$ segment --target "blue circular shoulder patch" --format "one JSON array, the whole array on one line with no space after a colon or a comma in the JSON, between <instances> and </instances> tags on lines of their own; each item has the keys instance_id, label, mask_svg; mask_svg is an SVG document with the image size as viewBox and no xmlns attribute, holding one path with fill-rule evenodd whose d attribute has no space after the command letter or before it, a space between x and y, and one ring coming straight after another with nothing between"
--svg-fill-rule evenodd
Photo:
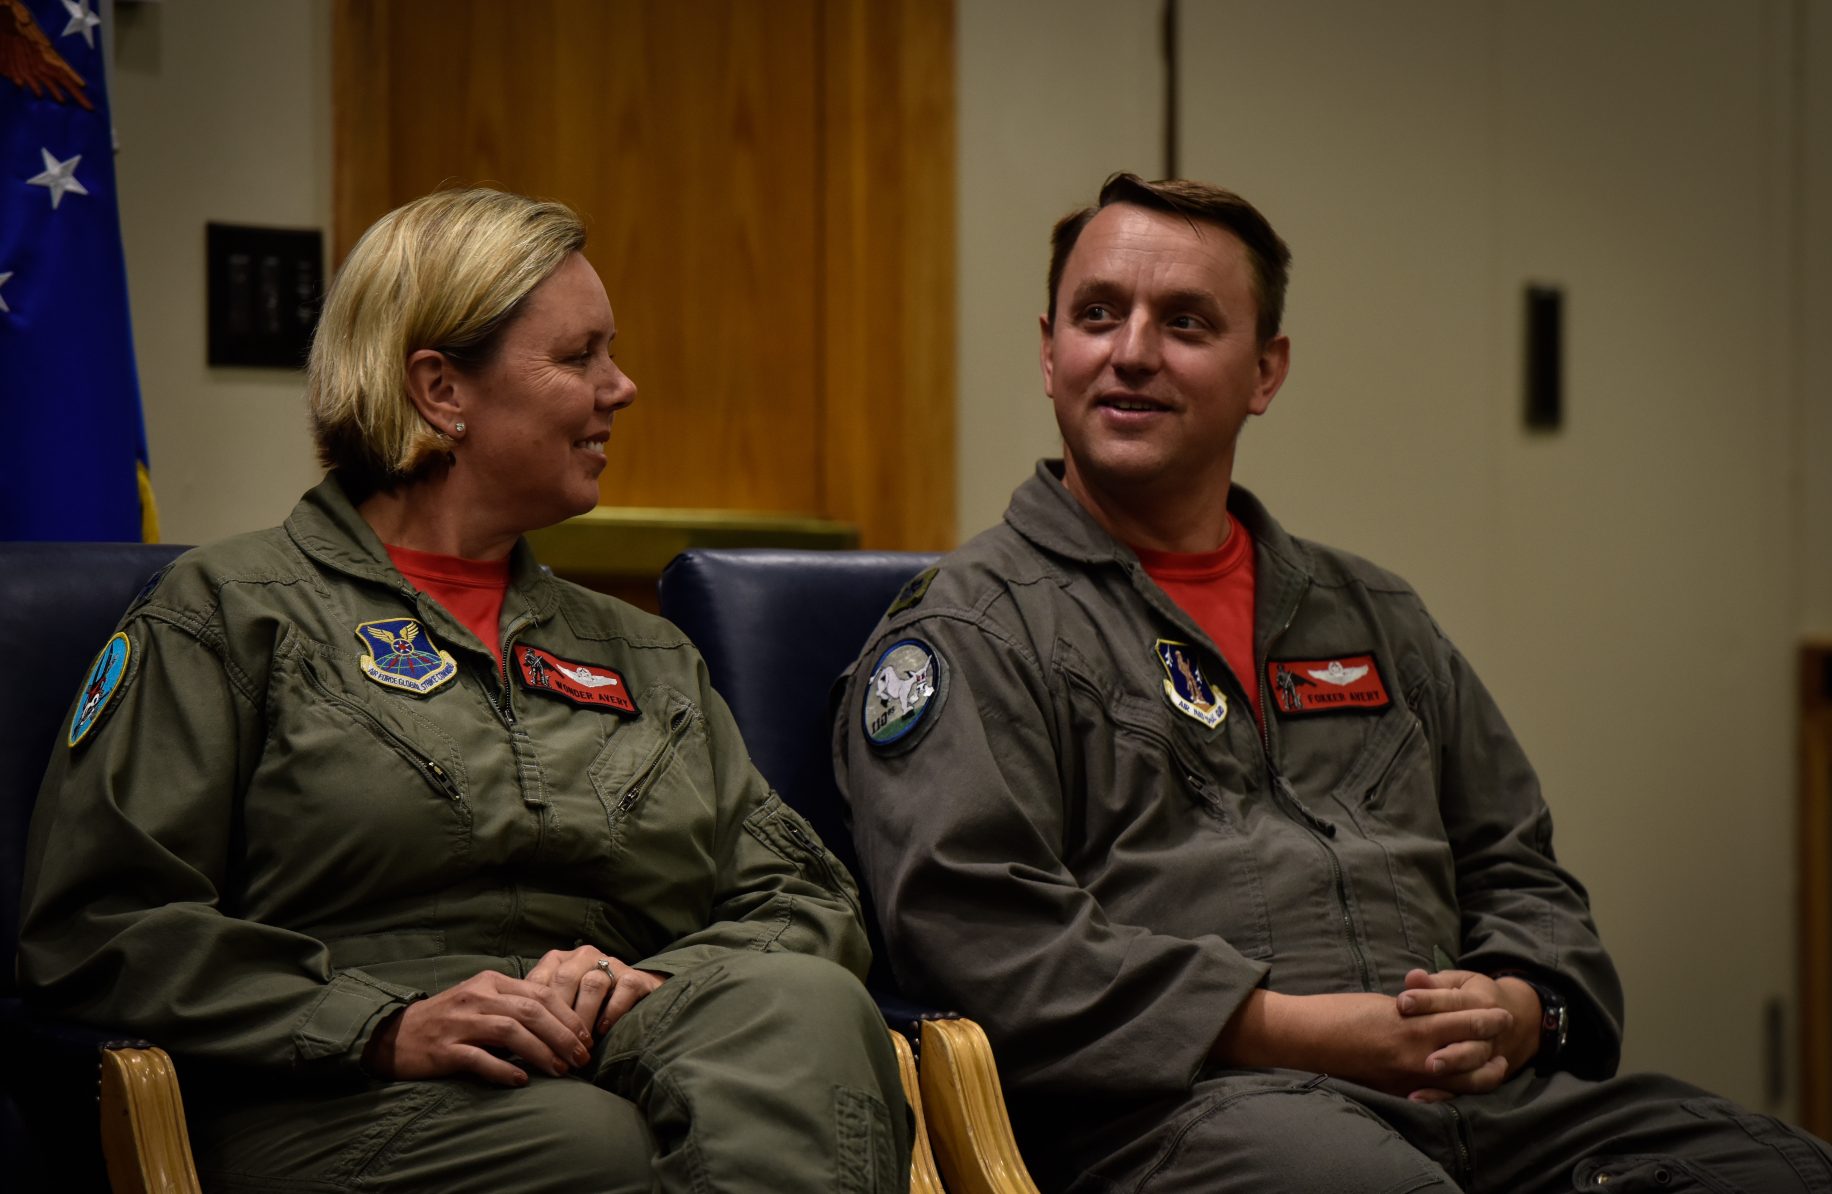
<instances>
[{"instance_id":1,"label":"blue circular shoulder patch","mask_svg":"<svg viewBox=\"0 0 1832 1194\"><path fill-rule=\"evenodd\" d=\"M108 641L92 665L83 684L81 700L73 716L66 744L73 749L94 727L125 680L132 645L124 632L116 632Z\"/></svg>"},{"instance_id":2,"label":"blue circular shoulder patch","mask_svg":"<svg viewBox=\"0 0 1832 1194\"><path fill-rule=\"evenodd\" d=\"M876 747L887 747L903 739L916 729L935 701L938 689L939 659L927 644L915 639L905 639L891 645L877 658L866 677L862 702L862 726L867 739Z\"/></svg>"}]
</instances>

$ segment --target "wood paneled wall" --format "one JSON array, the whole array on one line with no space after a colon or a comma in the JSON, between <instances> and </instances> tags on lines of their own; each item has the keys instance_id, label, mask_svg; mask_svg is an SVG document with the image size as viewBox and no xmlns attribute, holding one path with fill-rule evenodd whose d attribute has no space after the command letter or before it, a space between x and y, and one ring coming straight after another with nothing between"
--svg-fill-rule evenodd
<instances>
[{"instance_id":1,"label":"wood paneled wall","mask_svg":"<svg viewBox=\"0 0 1832 1194\"><path fill-rule=\"evenodd\" d=\"M954 524L954 176L952 4L906 0L707 0L687 6L656 0L340 0L335 11L335 250L339 261L367 224L396 205L444 185L484 182L568 202L588 218L588 254L604 279L619 323L619 360L639 385L639 402L618 420L600 493L605 504L792 511L857 523L865 546L927 550L951 546Z\"/></svg>"}]
</instances>

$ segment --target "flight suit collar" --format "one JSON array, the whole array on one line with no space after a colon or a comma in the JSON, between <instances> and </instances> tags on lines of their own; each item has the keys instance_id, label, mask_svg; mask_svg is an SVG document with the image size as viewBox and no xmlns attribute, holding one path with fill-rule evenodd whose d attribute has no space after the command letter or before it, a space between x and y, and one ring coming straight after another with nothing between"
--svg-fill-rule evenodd
<instances>
[{"instance_id":1,"label":"flight suit collar","mask_svg":"<svg viewBox=\"0 0 1832 1194\"><path fill-rule=\"evenodd\" d=\"M1036 474L1016 489L1004 520L1020 535L1045 552L1091 567L1112 565L1123 572L1139 596L1189 636L1215 650L1209 639L1145 572L1134 552L1104 529L1063 484L1063 463L1057 458L1038 462ZM1302 542L1289 535L1250 491L1235 483L1228 492L1227 507L1250 533L1255 547L1255 667L1269 655L1271 645L1291 623L1314 578L1312 555Z\"/></svg>"},{"instance_id":2,"label":"flight suit collar","mask_svg":"<svg viewBox=\"0 0 1832 1194\"><path fill-rule=\"evenodd\" d=\"M394 566L378 536L360 514L335 470L302 497L284 523L287 533L308 557L326 567L410 596L415 591ZM537 561L525 539L518 539L510 555L510 591L526 602L529 611L538 622L551 615L556 597L550 575Z\"/></svg>"},{"instance_id":3,"label":"flight suit collar","mask_svg":"<svg viewBox=\"0 0 1832 1194\"><path fill-rule=\"evenodd\" d=\"M1125 568L1138 565L1133 551L1106 531L1063 484L1063 462L1059 459L1039 460L1035 475L1016 489L1004 519L1014 530L1041 549L1085 564L1113 563ZM1229 490L1227 506L1251 534L1255 545L1260 602L1281 616L1294 604L1292 593L1301 593L1313 577L1310 551L1284 530L1252 493L1236 483Z\"/></svg>"}]
</instances>

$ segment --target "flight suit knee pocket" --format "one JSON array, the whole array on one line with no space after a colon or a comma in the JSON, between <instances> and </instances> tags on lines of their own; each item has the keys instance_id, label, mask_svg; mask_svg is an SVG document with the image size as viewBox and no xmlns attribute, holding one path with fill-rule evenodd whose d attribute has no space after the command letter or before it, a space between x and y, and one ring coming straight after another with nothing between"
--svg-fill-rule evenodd
<instances>
[{"instance_id":1,"label":"flight suit knee pocket","mask_svg":"<svg viewBox=\"0 0 1832 1194\"><path fill-rule=\"evenodd\" d=\"M1456 1189L1441 1168L1386 1122L1353 1099L1311 1080L1299 1083L1271 1082L1223 1091L1192 1106L1168 1127L1166 1141L1133 1189L1139 1194L1160 1190L1194 1189L1218 1164L1240 1173L1276 1175L1295 1189L1324 1189L1362 1194L1415 1194L1423 1191ZM1320 1138L1332 1142L1329 1148L1316 1147Z\"/></svg>"},{"instance_id":2,"label":"flight suit knee pocket","mask_svg":"<svg viewBox=\"0 0 1832 1194\"><path fill-rule=\"evenodd\" d=\"M1573 1190L1610 1192L1685 1191L1708 1192L1712 1194L1747 1194L1737 1186L1724 1181L1692 1162L1674 1156L1654 1154L1626 1154L1588 1158L1573 1170Z\"/></svg>"},{"instance_id":3,"label":"flight suit knee pocket","mask_svg":"<svg viewBox=\"0 0 1832 1194\"><path fill-rule=\"evenodd\" d=\"M1751 1111L1731 1101L1719 1098L1696 1098L1683 1101L1682 1107L1689 1113L1705 1120L1718 1119L1726 1120L1742 1129L1753 1142L1773 1151L1777 1161L1793 1173L1803 1191L1832 1191L1832 1161L1825 1150L1773 1117Z\"/></svg>"},{"instance_id":4,"label":"flight suit knee pocket","mask_svg":"<svg viewBox=\"0 0 1832 1194\"><path fill-rule=\"evenodd\" d=\"M907 1165L907 1156L899 1158L898 1134L893 1131L888 1110L882 1101L867 1091L836 1085L833 1090L836 1143L835 1161L839 1190L849 1194L891 1194L906 1188L899 1171Z\"/></svg>"},{"instance_id":5,"label":"flight suit knee pocket","mask_svg":"<svg viewBox=\"0 0 1832 1194\"><path fill-rule=\"evenodd\" d=\"M448 1083L434 1082L401 1082L390 1105L375 1121L372 1130L359 1137L347 1158L348 1178L352 1185L364 1179L373 1179L386 1173L391 1165L412 1143L419 1130L444 1111L454 1092Z\"/></svg>"}]
</instances>

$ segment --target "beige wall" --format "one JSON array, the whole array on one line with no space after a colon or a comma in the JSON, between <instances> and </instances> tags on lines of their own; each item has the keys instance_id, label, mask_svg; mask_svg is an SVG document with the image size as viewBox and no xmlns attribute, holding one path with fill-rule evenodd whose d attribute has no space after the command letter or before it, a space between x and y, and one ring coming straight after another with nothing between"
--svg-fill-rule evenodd
<instances>
[{"instance_id":1,"label":"beige wall","mask_svg":"<svg viewBox=\"0 0 1832 1194\"><path fill-rule=\"evenodd\" d=\"M112 101L119 142L117 172L136 346L154 485L166 542L193 543L276 524L318 476L304 420L302 374L290 371L208 367L205 350L205 225L208 221L328 229L330 217L330 77L328 0L185 0L170 4L118 4Z\"/></svg>"},{"instance_id":2,"label":"beige wall","mask_svg":"<svg viewBox=\"0 0 1832 1194\"><path fill-rule=\"evenodd\" d=\"M1010 493L1038 457L1056 452L1055 422L1038 380L1039 315L1043 313L1049 230L1055 218L1083 204L1106 174L1122 168L1155 177L1162 169L1161 101L1163 78L1153 2L1101 3L1090 0L1028 0L1024 3L965 0L957 5L957 322L957 509L961 540L997 521ZM1091 80L1100 80L1097 99L1089 93Z\"/></svg>"},{"instance_id":3,"label":"beige wall","mask_svg":"<svg viewBox=\"0 0 1832 1194\"><path fill-rule=\"evenodd\" d=\"M1802 531L1795 544L1801 570L1799 619L1803 629L1832 640L1832 360L1832 238L1832 6L1800 0L1795 7L1798 120L1791 145L1799 164L1801 187L1793 197L1794 243L1798 245L1800 269L1796 279L1800 301L1790 326L1797 347L1795 456L1793 473L1803 514Z\"/></svg>"}]
</instances>

